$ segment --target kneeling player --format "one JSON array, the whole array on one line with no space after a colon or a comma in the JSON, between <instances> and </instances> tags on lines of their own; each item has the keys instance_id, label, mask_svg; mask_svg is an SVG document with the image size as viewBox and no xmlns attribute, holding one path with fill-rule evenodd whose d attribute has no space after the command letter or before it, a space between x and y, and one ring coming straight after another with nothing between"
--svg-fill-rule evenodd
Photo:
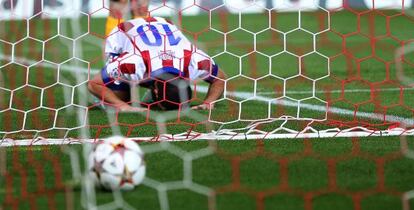
<instances>
[{"instance_id":1,"label":"kneeling player","mask_svg":"<svg viewBox=\"0 0 414 210\"><path fill-rule=\"evenodd\" d=\"M111 62L98 74L89 82L89 89L94 95L108 103L118 107L124 111L143 111L143 109L131 107L128 103L130 94L130 88L128 82L134 82L142 86L150 89L151 100L144 102L157 104L159 108L166 110L177 109L190 99L192 91L187 81L204 80L210 84L208 92L203 104L193 107L193 109L209 109L213 108L212 102L216 101L223 94L225 76L212 59L203 52L195 47L174 25L162 18L141 18L122 23L115 29L110 37L108 37L106 47L106 53L112 56Z\"/></svg>"}]
</instances>

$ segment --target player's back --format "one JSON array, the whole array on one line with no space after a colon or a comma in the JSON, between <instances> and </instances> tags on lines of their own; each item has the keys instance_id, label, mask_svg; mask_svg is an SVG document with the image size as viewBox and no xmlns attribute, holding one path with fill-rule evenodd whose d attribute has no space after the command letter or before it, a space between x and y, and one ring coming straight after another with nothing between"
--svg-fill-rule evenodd
<instances>
[{"instance_id":1,"label":"player's back","mask_svg":"<svg viewBox=\"0 0 414 210\"><path fill-rule=\"evenodd\" d=\"M112 37L108 37L109 42L106 51L114 51L134 53L140 55L143 59L147 68L147 71L154 71L162 69L174 69L184 71L186 63L193 52L194 51L192 43L187 39L177 27L165 19L157 17L150 17L148 18L140 18L121 23L118 28L121 29Z\"/></svg>"}]
</instances>

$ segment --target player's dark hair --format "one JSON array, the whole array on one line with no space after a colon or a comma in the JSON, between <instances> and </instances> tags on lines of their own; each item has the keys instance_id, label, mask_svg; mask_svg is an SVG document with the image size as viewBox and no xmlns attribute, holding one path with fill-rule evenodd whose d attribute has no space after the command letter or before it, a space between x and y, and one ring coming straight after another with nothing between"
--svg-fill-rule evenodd
<instances>
[{"instance_id":1,"label":"player's dark hair","mask_svg":"<svg viewBox=\"0 0 414 210\"><path fill-rule=\"evenodd\" d=\"M192 97L192 91L190 85L188 81L169 73L165 73L157 76L157 80L155 80L153 89L152 93L154 102L156 102L161 109L166 110L175 110L180 108L183 109L189 107L189 102Z\"/></svg>"}]
</instances>

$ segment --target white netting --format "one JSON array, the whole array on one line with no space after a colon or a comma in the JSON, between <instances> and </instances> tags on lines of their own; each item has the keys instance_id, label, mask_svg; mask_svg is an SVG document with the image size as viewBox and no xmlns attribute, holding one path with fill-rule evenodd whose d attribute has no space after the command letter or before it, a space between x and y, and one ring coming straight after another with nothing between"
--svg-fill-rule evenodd
<instances>
[{"instance_id":1,"label":"white netting","mask_svg":"<svg viewBox=\"0 0 414 210\"><path fill-rule=\"evenodd\" d=\"M182 177L176 178L147 176L142 185L155 191L159 209L168 210L176 200L172 194L185 190L202 197L206 208L217 209L217 194L231 192L248 194L258 209L264 209L264 197L279 193L296 193L308 206L316 196L330 191L351 197L356 209L361 205L363 195L388 192L401 195L393 189L386 187L384 179L378 180L378 188L370 187L358 191L338 188L335 180L339 163L359 156L376 164L376 174L383 179L385 162L392 161L401 154L413 159L413 153L406 136L413 135L413 124L411 96L412 82L408 69L412 68L412 35L394 33L393 18L409 18L407 14L390 14L382 25L385 30L377 32L374 26L369 32L357 29L374 23L362 23L369 11L357 12L345 7L346 11L358 18L354 23L344 23L335 18L346 5L333 1L320 5L318 1L229 1L181 1L183 15L199 15L206 20L202 28L191 28L194 22L185 22L199 16L178 16L179 1L154 2L150 9L153 14L176 15L176 23L195 30L203 31L209 35L188 30L187 34L200 48L205 49L228 75L225 92L214 110L206 112L185 111L162 113L150 111L129 117L110 107L100 108L103 104L89 95L86 85L91 76L99 72L104 63L101 53L104 41L102 32L103 20L99 21L100 14L108 14L107 4L102 3L80 13L80 5L73 5L61 13L54 11L51 5L45 6L45 11L35 15L25 12L8 13L2 17L0 36L0 122L1 146L26 145L68 145L95 141L111 135L124 135L134 140L160 143L142 145L146 155L161 153L170 155L176 161L164 168L182 164ZM15 191L26 186L20 183L13 188L8 183L2 206L18 208L20 201L32 202L39 198L63 191L68 209L74 209L74 194L80 191L81 207L88 209L135 209L135 201L118 191L102 195L84 175L80 156L76 147L63 146L63 150L70 158L71 183L53 186L51 191L33 191L26 197L13 197ZM264 141L259 141L247 151L235 155L217 145L223 141L209 141L202 147L189 151L172 141L310 138L331 138L336 137L354 137L352 151L327 158L313 150L311 142L303 140L303 151L293 154L282 155L264 150ZM310 156L322 162L327 167L330 183L320 189L306 191L290 186L289 164L299 159L309 160ZM252 178L247 174L240 174L241 162L260 157L280 166L280 183L263 190L255 188L241 177ZM43 163L53 162L54 175L58 177L57 169L62 168L58 155L48 157L49 151L45 149L46 158L40 161L29 158L30 167L23 167L20 162L6 158L5 149L0 146L0 183L16 178L12 172L27 178L26 170L37 169L38 173L34 177L41 183L45 176L40 169ZM231 180L214 187L199 182L196 172L215 162L207 159L207 164L195 167L197 161L217 154L221 159L217 162L228 162ZM380 157L361 151L356 137L401 136L400 148L395 156ZM414 194L412 190L403 195L403 209L409 209ZM383 71L365 75L363 70L370 64ZM386 38L397 42L397 46L377 45ZM197 94L204 95L207 91L207 86L197 85ZM397 8L399 4L386 4L378 1L378 7ZM82 155L86 157L90 151L89 144L84 144ZM162 156L148 165L156 165L167 159ZM335 25L355 25L355 31ZM100 196L107 196L105 202L98 202ZM315 16L306 12L319 9ZM13 170L8 170L7 162L12 165ZM50 209L54 208L54 202L49 202ZM81 190L73 189L79 183ZM384 78L377 81L376 75Z\"/></svg>"},{"instance_id":2,"label":"white netting","mask_svg":"<svg viewBox=\"0 0 414 210\"><path fill-rule=\"evenodd\" d=\"M228 75L223 97L215 102L217 108L208 113L182 112L165 115L152 112L141 112L139 120L123 120L117 110L107 109L114 114L113 120L102 124L95 109L99 106L86 89L87 82L103 65L101 52L104 40L98 26L94 25L98 16L108 12L104 5L95 6L88 12L81 12L78 5L66 6L59 15L45 10L21 20L6 20L2 26L19 33L12 35L3 32L1 44L4 50L1 55L2 83L0 87L2 96L1 118L4 125L0 131L5 142L10 143L10 139L62 139L66 142L76 139L96 139L109 125L120 125L129 131L123 133L132 138L145 140L234 139L327 137L344 136L381 136L411 134L410 130L400 128L402 124L409 128L413 123L412 117L402 114L404 109L410 110L410 104L400 95L411 94L411 81L400 83L394 79L394 73L401 79L405 65L412 64L404 59L404 55L411 53L409 37L394 35L391 30L392 24L384 25L389 34L377 37L377 41L360 47L354 45L351 38L367 39L371 36L376 37L376 29L383 25L377 23L368 23L358 20L356 24L373 24L373 33L366 35L363 30L350 33L342 32L334 18L339 10L328 10L314 2L284 2L271 9L264 1L211 3L189 2L167 2L150 4L151 15L177 15L177 24L198 46L206 50ZM369 60L383 66L387 79L378 82L363 74L364 66ZM384 55L380 53L379 44L382 40L389 42L403 39L402 50L398 51L395 58L392 50ZM201 101L208 88L198 83L195 103ZM198 15L201 27L191 28L195 24L185 22L191 17L182 15ZM141 132L137 135L131 133L141 126L152 127L151 136ZM262 14L256 22L249 21L249 17L259 10ZM171 123L177 126L186 126L190 129L170 130ZM22 18L19 14L11 12L5 18ZM343 47L335 46L334 39L343 39ZM397 102L393 103L387 101L390 94L395 94ZM378 8L393 8L399 5L377 5ZM307 11L319 10L313 17ZM357 63L355 78L351 71L355 71L353 62ZM180 14L177 9L181 4L183 9ZM338 52L325 51L326 47ZM91 128L96 135L90 137ZM324 7L338 8L331 4ZM398 71L391 71L394 65ZM284 13L293 9L293 13ZM84 127L90 128L84 133ZM230 15L225 10L235 13ZM395 16L408 17L404 14ZM349 74L342 79L344 73Z\"/></svg>"}]
</instances>

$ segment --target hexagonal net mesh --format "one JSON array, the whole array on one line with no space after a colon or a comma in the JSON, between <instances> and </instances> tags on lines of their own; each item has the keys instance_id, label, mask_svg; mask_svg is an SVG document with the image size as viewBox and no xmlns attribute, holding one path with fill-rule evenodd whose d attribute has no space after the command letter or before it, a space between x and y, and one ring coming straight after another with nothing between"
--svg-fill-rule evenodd
<instances>
[{"instance_id":1,"label":"hexagonal net mesh","mask_svg":"<svg viewBox=\"0 0 414 210\"><path fill-rule=\"evenodd\" d=\"M5 0L1 3L0 24L0 171L1 177L0 209L61 209L135 209L126 200L138 201L148 209L179 209L192 198L196 201L192 209L227 209L231 207L265 209L278 205L287 205L286 199L296 204L291 209L322 209L334 202L356 209L375 208L371 203L387 200L388 196L403 200L402 208L409 209L413 191L404 194L411 180L402 175L403 184L388 178L393 172L405 171L399 165L412 166L400 159L405 155L412 158L413 106L414 93L411 69L414 65L414 20L410 2L402 0L391 1L302 1L298 0L246 1L159 0L150 2L149 17L161 16L170 18L179 31L192 42L194 47L204 51L226 75L226 78L213 78L224 82L224 94L210 104L215 108L208 110L181 109L174 111L163 111L151 109L158 104L145 102L146 90L135 83L130 87L130 98L126 101L134 107L142 106L146 111L126 113L118 107L94 97L88 90L88 82L106 66L107 58L103 50L109 38L126 33L119 28L108 34L104 33L105 17L113 11L107 1L69 0L49 0L31 1L26 5L20 0ZM115 134L125 136L143 144L149 166L156 161L163 169L149 168L154 172L145 179L141 190L152 197L130 197L119 192L103 194L95 192L88 179L83 179L80 149L66 144L95 141ZM357 137L401 136L401 143L388 150L366 148L367 143ZM189 80L192 91L191 106L201 104L209 91L209 83ZM149 60L172 57L173 62L185 62L185 57L176 57L168 48L159 54L150 56ZM308 138L329 138L352 137L351 141L337 143L312 141ZM11 153L4 153L3 146L40 145L24 151L12 146ZM254 139L259 141L197 141L189 146L180 141L209 140L239 140ZM362 188L357 182L348 181L348 176L358 177L362 174L364 179ZM284 142L262 140L300 138L304 141ZM158 36L150 29L147 33L148 42L152 43L151 35ZM55 150L47 144L65 145ZM219 174L225 174L225 179L213 180ZM310 171L317 176L302 177ZM165 40L175 39L166 32ZM376 199L369 197L377 194L383 196ZM133 55L143 58L140 52Z\"/></svg>"},{"instance_id":2,"label":"hexagonal net mesh","mask_svg":"<svg viewBox=\"0 0 414 210\"><path fill-rule=\"evenodd\" d=\"M182 109L177 112L146 111L138 114L122 114L119 108L101 102L87 92L87 83L104 65L103 47L106 39L124 32L119 30L105 36L101 17L108 14L109 3L87 3L82 7L76 4L54 5L48 1L44 1L44 9L34 7L33 15L20 8L18 2L3 3L7 11L3 14L1 42L2 49L1 60L2 79L0 88L2 97L0 117L2 139L64 139L70 141L78 139L96 139L111 135L111 126L119 126L123 135L143 140L240 139L284 138L403 135L411 133L412 118L411 87L410 73L405 70L412 68L412 38L409 31L401 31L399 27L411 28L412 17L406 13L404 1L377 3L377 10L374 2L360 10L357 2L329 3L282 1L273 5L271 1L227 2L179 1L174 3L166 1L150 3L149 12L150 16L171 16L180 31L199 49L204 50L226 75L223 95L212 103L216 107L209 111L194 112ZM190 81L193 91L192 104L202 103L208 89L208 83ZM135 104L142 103L142 89L134 87L130 103ZM103 115L105 107L112 120ZM394 13L379 9L398 9ZM158 55L150 55L152 62ZM175 62L186 61L177 57ZM59 12L52 10L53 6L58 8ZM145 104L146 109L154 104Z\"/></svg>"}]
</instances>

